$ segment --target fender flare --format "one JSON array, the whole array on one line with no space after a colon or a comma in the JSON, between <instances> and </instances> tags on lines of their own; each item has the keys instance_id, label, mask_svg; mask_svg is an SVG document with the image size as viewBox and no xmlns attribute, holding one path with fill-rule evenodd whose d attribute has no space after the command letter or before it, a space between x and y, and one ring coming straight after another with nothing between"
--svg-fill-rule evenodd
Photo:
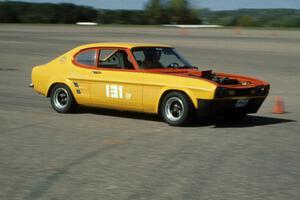
<instances>
[{"instance_id":1,"label":"fender flare","mask_svg":"<svg viewBox=\"0 0 300 200\"><path fill-rule=\"evenodd\" d=\"M156 100L156 107L155 109L156 113L159 113L160 106L162 98L167 94L172 91L184 93L191 101L191 102L196 110L198 108L197 99L193 94L193 92L188 89L178 88L163 88L158 96L158 98Z\"/></svg>"}]
</instances>

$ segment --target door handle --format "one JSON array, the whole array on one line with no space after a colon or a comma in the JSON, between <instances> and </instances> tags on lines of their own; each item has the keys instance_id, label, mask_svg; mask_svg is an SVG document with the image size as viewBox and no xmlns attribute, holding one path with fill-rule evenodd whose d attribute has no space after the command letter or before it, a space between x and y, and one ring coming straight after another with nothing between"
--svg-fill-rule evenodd
<instances>
[{"instance_id":1,"label":"door handle","mask_svg":"<svg viewBox=\"0 0 300 200\"><path fill-rule=\"evenodd\" d=\"M93 74L101 74L101 71L93 71Z\"/></svg>"}]
</instances>

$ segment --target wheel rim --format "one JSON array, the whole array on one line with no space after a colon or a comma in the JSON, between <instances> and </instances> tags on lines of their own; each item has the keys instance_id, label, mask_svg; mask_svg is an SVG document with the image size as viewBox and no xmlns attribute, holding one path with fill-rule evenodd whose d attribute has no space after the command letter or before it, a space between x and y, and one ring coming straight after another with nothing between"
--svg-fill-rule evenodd
<instances>
[{"instance_id":1,"label":"wheel rim","mask_svg":"<svg viewBox=\"0 0 300 200\"><path fill-rule=\"evenodd\" d=\"M172 97L168 99L165 106L165 110L167 118L173 121L176 121L180 119L183 115L184 111L184 107L183 103L181 99L177 97Z\"/></svg>"},{"instance_id":2,"label":"wheel rim","mask_svg":"<svg viewBox=\"0 0 300 200\"><path fill-rule=\"evenodd\" d=\"M57 88L59 89L55 90L54 97L54 105L59 109L63 109L67 106L69 98L69 96L67 90L63 88Z\"/></svg>"}]
</instances>

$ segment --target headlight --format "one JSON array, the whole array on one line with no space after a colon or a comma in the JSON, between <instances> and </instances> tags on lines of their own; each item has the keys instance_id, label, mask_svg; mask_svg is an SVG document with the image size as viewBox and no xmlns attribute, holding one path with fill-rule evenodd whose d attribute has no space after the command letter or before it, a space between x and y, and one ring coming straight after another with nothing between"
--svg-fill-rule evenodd
<instances>
[{"instance_id":1,"label":"headlight","mask_svg":"<svg viewBox=\"0 0 300 200\"><path fill-rule=\"evenodd\" d=\"M227 95L228 90L227 89L222 87L218 87L216 90L215 95L216 98L220 98L228 96Z\"/></svg>"},{"instance_id":2,"label":"headlight","mask_svg":"<svg viewBox=\"0 0 300 200\"><path fill-rule=\"evenodd\" d=\"M269 91L269 86L258 86L257 88L256 86L256 91L257 95L267 95Z\"/></svg>"},{"instance_id":3,"label":"headlight","mask_svg":"<svg viewBox=\"0 0 300 200\"><path fill-rule=\"evenodd\" d=\"M228 90L227 94L230 96L235 96L236 92L235 90Z\"/></svg>"},{"instance_id":4,"label":"headlight","mask_svg":"<svg viewBox=\"0 0 300 200\"><path fill-rule=\"evenodd\" d=\"M236 95L236 91L232 89L228 89L221 87L220 87L216 89L215 97L217 98L228 97L234 96Z\"/></svg>"}]
</instances>

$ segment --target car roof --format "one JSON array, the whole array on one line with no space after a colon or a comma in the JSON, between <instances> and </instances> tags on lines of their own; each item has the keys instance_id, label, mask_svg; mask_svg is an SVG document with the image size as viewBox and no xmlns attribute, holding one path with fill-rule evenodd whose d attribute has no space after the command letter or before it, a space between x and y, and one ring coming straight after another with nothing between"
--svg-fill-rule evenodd
<instances>
[{"instance_id":1,"label":"car roof","mask_svg":"<svg viewBox=\"0 0 300 200\"><path fill-rule=\"evenodd\" d=\"M93 44L88 44L77 47L76 49L83 49L99 47L110 47L123 48L127 48L131 49L137 47L172 47L168 45L157 44L147 43L91 43Z\"/></svg>"}]
</instances>

